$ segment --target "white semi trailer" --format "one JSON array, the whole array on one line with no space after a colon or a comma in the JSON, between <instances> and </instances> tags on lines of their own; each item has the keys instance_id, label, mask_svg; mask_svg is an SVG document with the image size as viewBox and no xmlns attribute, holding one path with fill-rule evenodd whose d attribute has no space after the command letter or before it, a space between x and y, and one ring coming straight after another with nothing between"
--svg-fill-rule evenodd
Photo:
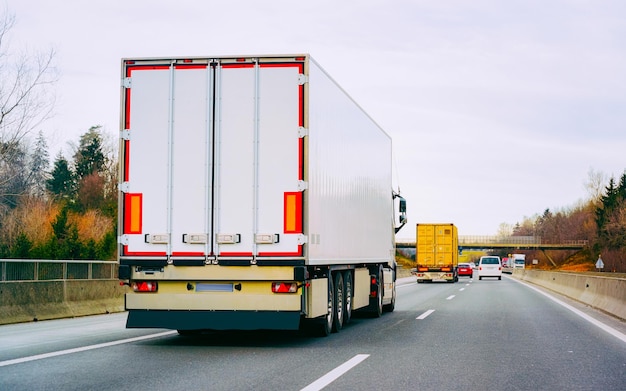
<instances>
[{"instance_id":1,"label":"white semi trailer","mask_svg":"<svg viewBox=\"0 0 626 391\"><path fill-rule=\"evenodd\" d=\"M119 279L130 287L125 297L129 328L170 328L183 334L204 330L298 329L308 323L323 336L341 329L356 310L369 311L377 316L394 309L396 293L395 233L404 225L406 204L392 186L392 140L333 80L309 55L236 56L122 59L119 210Z\"/></svg>"}]
</instances>

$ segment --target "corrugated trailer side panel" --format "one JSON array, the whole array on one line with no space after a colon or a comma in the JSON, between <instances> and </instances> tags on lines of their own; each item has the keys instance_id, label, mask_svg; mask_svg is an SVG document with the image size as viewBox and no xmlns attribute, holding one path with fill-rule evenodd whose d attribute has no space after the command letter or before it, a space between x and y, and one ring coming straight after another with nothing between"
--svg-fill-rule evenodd
<instances>
[{"instance_id":1,"label":"corrugated trailer side panel","mask_svg":"<svg viewBox=\"0 0 626 391\"><path fill-rule=\"evenodd\" d=\"M313 265L379 262L392 259L394 253L392 183L392 144L391 139L322 69L314 60L309 62L308 151L308 207L306 217L308 224L308 262Z\"/></svg>"},{"instance_id":2,"label":"corrugated trailer side panel","mask_svg":"<svg viewBox=\"0 0 626 391\"><path fill-rule=\"evenodd\" d=\"M416 260L418 265L425 265L433 267L438 267L458 264L458 241L457 228L452 224L417 224L416 231Z\"/></svg>"}]
</instances>

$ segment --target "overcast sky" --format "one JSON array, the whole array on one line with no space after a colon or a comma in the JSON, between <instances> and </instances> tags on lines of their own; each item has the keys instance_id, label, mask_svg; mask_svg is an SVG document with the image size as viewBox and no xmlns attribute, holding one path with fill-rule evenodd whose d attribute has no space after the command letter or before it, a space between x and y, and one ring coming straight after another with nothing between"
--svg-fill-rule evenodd
<instances>
[{"instance_id":1,"label":"overcast sky","mask_svg":"<svg viewBox=\"0 0 626 391\"><path fill-rule=\"evenodd\" d=\"M452 222L458 226L460 235L496 235L502 222L512 225L547 209L567 209L590 197L585 187L590 169L618 179L626 168L626 0L311 0L304 2L289 0L168 1L156 0L2 0L18 21L12 32L12 44L35 50L55 49L61 78L57 86L56 117L42 126L51 147L51 158L62 148L69 158L68 142L74 142L93 125L101 125L116 139L119 129L120 58L128 57L153 57L308 53L394 138L395 181L408 202L409 223L397 236L414 239L416 222Z\"/></svg>"}]
</instances>

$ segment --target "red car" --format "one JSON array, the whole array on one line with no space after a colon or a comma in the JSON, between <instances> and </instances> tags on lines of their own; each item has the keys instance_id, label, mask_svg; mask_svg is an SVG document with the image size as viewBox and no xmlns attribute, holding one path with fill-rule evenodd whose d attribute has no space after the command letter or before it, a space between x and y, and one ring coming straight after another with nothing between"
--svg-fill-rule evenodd
<instances>
[{"instance_id":1,"label":"red car","mask_svg":"<svg viewBox=\"0 0 626 391\"><path fill-rule=\"evenodd\" d=\"M468 276L473 279L473 269L470 264L466 263L459 263L458 266L458 276Z\"/></svg>"}]
</instances>

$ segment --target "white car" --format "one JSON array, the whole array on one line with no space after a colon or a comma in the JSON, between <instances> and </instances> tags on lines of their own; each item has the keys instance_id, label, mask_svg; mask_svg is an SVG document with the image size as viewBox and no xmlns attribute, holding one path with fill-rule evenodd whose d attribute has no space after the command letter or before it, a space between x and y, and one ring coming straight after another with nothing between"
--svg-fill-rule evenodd
<instances>
[{"instance_id":1,"label":"white car","mask_svg":"<svg viewBox=\"0 0 626 391\"><path fill-rule=\"evenodd\" d=\"M496 277L501 281L502 271L502 267L501 260L499 256L482 256L479 261L478 266L478 272L479 280L482 280L483 277Z\"/></svg>"}]
</instances>

